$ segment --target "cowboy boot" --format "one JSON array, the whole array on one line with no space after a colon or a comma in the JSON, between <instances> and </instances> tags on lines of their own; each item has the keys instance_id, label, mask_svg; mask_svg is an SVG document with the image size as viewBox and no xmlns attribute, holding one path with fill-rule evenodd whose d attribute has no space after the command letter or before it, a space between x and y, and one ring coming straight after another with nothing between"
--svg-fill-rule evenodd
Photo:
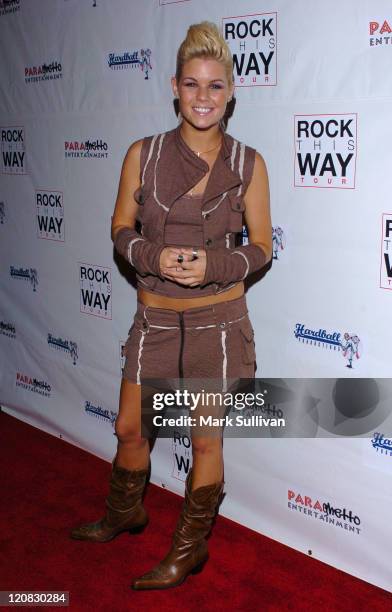
<instances>
[{"instance_id":1,"label":"cowboy boot","mask_svg":"<svg viewBox=\"0 0 392 612\"><path fill-rule=\"evenodd\" d=\"M186 480L184 505L173 536L173 543L171 549L164 559L152 570L134 581L132 588L136 590L159 589L164 589L180 585L190 573L195 574L201 571L208 558L208 550L206 538L211 528L223 490L224 481L200 487L191 492L192 469L190 470Z\"/></svg>"},{"instance_id":2,"label":"cowboy boot","mask_svg":"<svg viewBox=\"0 0 392 612\"><path fill-rule=\"evenodd\" d=\"M105 516L96 522L81 525L71 531L70 537L79 540L87 540L97 542L107 542L111 540L121 532L128 531L133 534L141 532L148 522L148 518L142 503L142 498L147 478L149 473L149 469L137 470L129 470L115 465L117 454L112 463L112 469L109 494L106 500L107 511Z\"/></svg>"}]
</instances>

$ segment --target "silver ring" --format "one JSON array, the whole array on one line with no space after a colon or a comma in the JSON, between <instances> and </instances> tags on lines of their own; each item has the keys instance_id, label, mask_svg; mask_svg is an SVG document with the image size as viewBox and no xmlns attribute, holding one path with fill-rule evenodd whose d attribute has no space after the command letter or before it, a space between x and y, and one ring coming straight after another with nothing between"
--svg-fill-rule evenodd
<instances>
[{"instance_id":1,"label":"silver ring","mask_svg":"<svg viewBox=\"0 0 392 612\"><path fill-rule=\"evenodd\" d=\"M192 253L193 259L194 260L198 258L198 249L197 247L193 247L192 249Z\"/></svg>"}]
</instances>

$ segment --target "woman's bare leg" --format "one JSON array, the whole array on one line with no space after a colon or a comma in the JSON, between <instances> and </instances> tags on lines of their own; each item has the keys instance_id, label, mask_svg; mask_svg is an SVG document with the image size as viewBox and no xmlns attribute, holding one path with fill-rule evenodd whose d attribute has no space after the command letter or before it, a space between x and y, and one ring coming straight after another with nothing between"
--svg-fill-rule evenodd
<instances>
[{"instance_id":1,"label":"woman's bare leg","mask_svg":"<svg viewBox=\"0 0 392 612\"><path fill-rule=\"evenodd\" d=\"M190 428L191 432L193 460L192 479L192 490L202 486L213 484L222 481L224 472L223 455L223 431L222 427L196 426ZM218 407L212 407L199 405L192 416L196 418L196 423L199 423L199 416L203 416L222 417L222 409Z\"/></svg>"},{"instance_id":2,"label":"woman's bare leg","mask_svg":"<svg viewBox=\"0 0 392 612\"><path fill-rule=\"evenodd\" d=\"M119 411L115 425L115 432L118 439L116 465L131 470L147 469L149 465L150 449L149 444L147 439L141 437L141 386L122 378L120 391L119 406Z\"/></svg>"}]
</instances>

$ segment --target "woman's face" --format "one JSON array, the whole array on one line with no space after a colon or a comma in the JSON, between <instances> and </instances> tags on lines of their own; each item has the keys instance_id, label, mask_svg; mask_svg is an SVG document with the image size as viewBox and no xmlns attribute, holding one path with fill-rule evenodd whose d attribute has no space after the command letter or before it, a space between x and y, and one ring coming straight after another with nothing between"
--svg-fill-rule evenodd
<instances>
[{"instance_id":1,"label":"woman's face","mask_svg":"<svg viewBox=\"0 0 392 612\"><path fill-rule=\"evenodd\" d=\"M173 77L172 82L173 92L179 99L179 109L184 120L197 129L207 129L219 123L225 113L227 103L233 92L233 86L229 85L223 64L214 59L194 58L184 64L179 82Z\"/></svg>"}]
</instances>

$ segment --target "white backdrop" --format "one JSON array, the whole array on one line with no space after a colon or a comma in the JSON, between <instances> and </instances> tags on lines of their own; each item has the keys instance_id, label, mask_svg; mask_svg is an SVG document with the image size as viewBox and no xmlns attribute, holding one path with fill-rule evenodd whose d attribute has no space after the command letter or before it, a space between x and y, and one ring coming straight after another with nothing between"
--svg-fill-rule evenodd
<instances>
[{"instance_id":1,"label":"white backdrop","mask_svg":"<svg viewBox=\"0 0 392 612\"><path fill-rule=\"evenodd\" d=\"M169 79L175 69L175 54L189 24L208 18L222 26L236 60L236 108L227 131L263 154L269 170L276 259L266 277L249 288L247 299L256 335L258 377L390 377L392 259L390 243L392 224L391 122L392 82L391 72L392 8L387 0L306 1L264 0L186 0L179 2L152 0L4 0L0 2L1 146L0 227L0 401L7 412L110 461L117 447L114 431L121 371L121 351L136 307L136 293L114 261L110 225L122 160L132 140L176 127ZM275 539L391 591L392 575L388 545L392 535L390 516L391 499L392 447L382 423L375 422L374 430L385 437L344 438L319 426L328 439L273 439L225 440L226 497L220 513ZM152 481L182 494L190 457L189 440L159 440L154 450ZM340 520L323 511L324 502L347 512Z\"/></svg>"}]
</instances>

